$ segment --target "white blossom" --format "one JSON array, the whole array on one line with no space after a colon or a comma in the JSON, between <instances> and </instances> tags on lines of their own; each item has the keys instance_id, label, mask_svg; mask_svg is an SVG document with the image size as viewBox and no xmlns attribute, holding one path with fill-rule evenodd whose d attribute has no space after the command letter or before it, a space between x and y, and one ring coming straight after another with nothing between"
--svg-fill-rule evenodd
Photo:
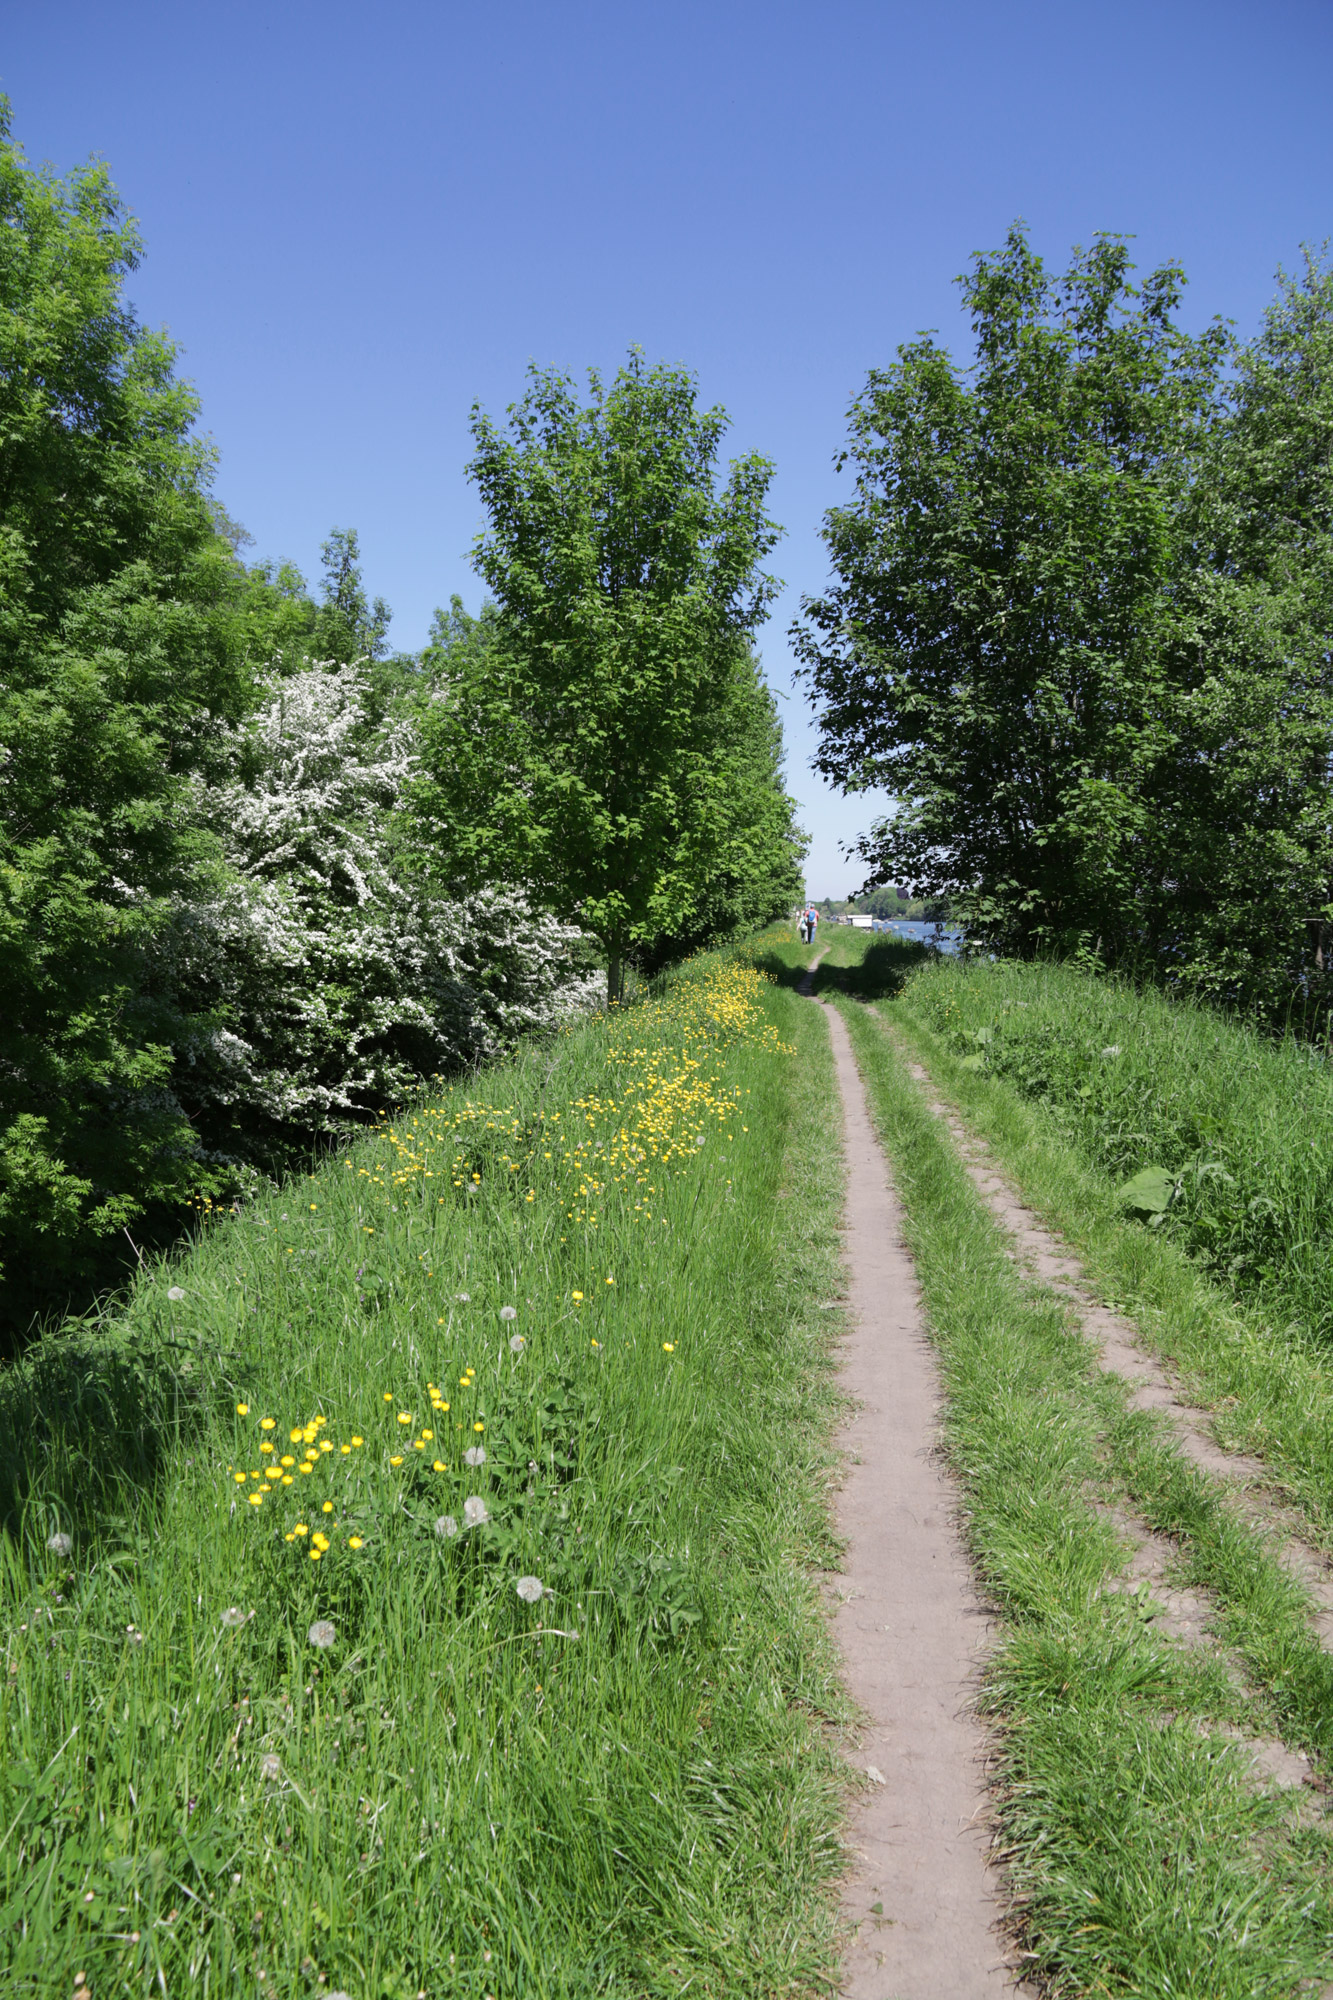
<instances>
[{"instance_id":1,"label":"white blossom","mask_svg":"<svg viewBox=\"0 0 1333 2000\"><path fill-rule=\"evenodd\" d=\"M295 675L270 675L266 698L248 728L229 737L232 775L195 789L197 815L218 837L226 862L225 880L178 907L170 941L177 986L190 995L198 1015L220 1022L181 1050L178 1091L187 1110L245 1124L245 1113L310 1131L339 1131L377 1100L400 1096L425 1074L488 1058L529 1027L550 1026L595 1003L597 980L576 965L579 931L533 913L520 891L498 888L460 899L418 881L401 865L401 806L418 764L413 726L403 717L377 720L362 667L314 663Z\"/></svg>"}]
</instances>

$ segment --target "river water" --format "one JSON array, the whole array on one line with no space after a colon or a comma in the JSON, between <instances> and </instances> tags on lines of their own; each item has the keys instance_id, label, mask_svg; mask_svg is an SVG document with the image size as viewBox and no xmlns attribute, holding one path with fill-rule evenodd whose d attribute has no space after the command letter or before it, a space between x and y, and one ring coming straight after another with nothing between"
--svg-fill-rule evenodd
<instances>
[{"instance_id":1,"label":"river water","mask_svg":"<svg viewBox=\"0 0 1333 2000\"><path fill-rule=\"evenodd\" d=\"M958 955L962 933L960 929L945 924L896 919L880 920L876 919L872 927L874 931L933 945L947 955Z\"/></svg>"}]
</instances>

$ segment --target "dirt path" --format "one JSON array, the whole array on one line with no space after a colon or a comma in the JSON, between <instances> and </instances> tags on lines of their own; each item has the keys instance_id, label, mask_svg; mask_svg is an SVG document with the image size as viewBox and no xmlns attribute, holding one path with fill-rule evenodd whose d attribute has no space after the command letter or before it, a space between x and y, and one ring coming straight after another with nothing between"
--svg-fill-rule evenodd
<instances>
[{"instance_id":1,"label":"dirt path","mask_svg":"<svg viewBox=\"0 0 1333 2000\"><path fill-rule=\"evenodd\" d=\"M977 1666L987 1646L988 1627L954 1523L957 1496L936 1453L940 1388L883 1155L874 1135L846 1030L835 1010L827 1009L845 1124L847 1190L844 1245L852 1312L839 1381L859 1407L839 1440L847 1455L846 1478L837 1499L837 1525L847 1544L845 1570L836 1580L835 1626L849 1690L866 1716L855 1761L872 1779L849 1833L856 1859L842 1897L853 1940L843 1963L846 2000L994 2000L1013 1991L998 1920L998 1884L986 1864L984 1733L971 1712Z\"/></svg>"}]
</instances>

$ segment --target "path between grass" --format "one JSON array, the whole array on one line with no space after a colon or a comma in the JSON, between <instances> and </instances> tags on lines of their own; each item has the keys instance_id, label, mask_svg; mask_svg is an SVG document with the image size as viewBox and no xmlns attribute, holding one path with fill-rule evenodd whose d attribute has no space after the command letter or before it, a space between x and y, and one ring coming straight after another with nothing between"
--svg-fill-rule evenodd
<instances>
[{"instance_id":1,"label":"path between grass","mask_svg":"<svg viewBox=\"0 0 1333 2000\"><path fill-rule=\"evenodd\" d=\"M1184 1458L1201 1473L1223 1481L1248 1519L1273 1532L1273 1552L1284 1569L1308 1591L1313 1607L1312 1625L1325 1649L1333 1645L1333 1568L1296 1532L1294 1514L1273 1498L1268 1470L1261 1459L1226 1449L1214 1439L1206 1414L1186 1402L1158 1359L1146 1349L1135 1327L1100 1300L1090 1286L1082 1265L1001 1177L989 1149L934 1092L928 1071L919 1063L908 1062L909 1073L923 1087L929 1107L946 1122L967 1173L993 1215L1013 1240L1021 1260L1040 1280L1063 1291L1104 1372L1134 1383L1126 1405L1130 1410L1157 1412L1165 1421ZM879 1015L880 1026L890 1033L889 1024Z\"/></svg>"},{"instance_id":2,"label":"path between grass","mask_svg":"<svg viewBox=\"0 0 1333 2000\"><path fill-rule=\"evenodd\" d=\"M972 1709L989 1629L953 1519L959 1499L937 1452L940 1388L899 1215L845 1027L831 1008L828 1018L844 1120L846 1160L845 1252L851 1313L839 1382L857 1407L841 1438L848 1470L836 1502L837 1526L847 1545L834 1620L847 1686L865 1716L856 1758L871 1781L849 1828L855 1862L843 1885L843 1905L853 1936L842 1968L847 2000L986 2000L1010 1990L994 1880L986 1866L984 1735Z\"/></svg>"},{"instance_id":3,"label":"path between grass","mask_svg":"<svg viewBox=\"0 0 1333 2000\"><path fill-rule=\"evenodd\" d=\"M1166 1425L1182 1456L1200 1473L1223 1483L1224 1505L1236 1506L1244 1519L1274 1534L1268 1549L1290 1576L1307 1589L1313 1602L1312 1626L1325 1648L1333 1637L1333 1592L1322 1557L1291 1532L1291 1517L1265 1492L1266 1470L1261 1461L1224 1450L1212 1437L1203 1414L1181 1400L1160 1363L1144 1348L1135 1328L1105 1305L1090 1288L1081 1264L1055 1234L1045 1228L996 1170L990 1151L934 1091L929 1073L920 1063L907 1063L909 1073L922 1088L928 1108L946 1124L968 1176L992 1215L1011 1239L1024 1268L1068 1299L1077 1325L1091 1345L1104 1374L1133 1385L1125 1403L1129 1410L1155 1413ZM1178 1582L1179 1558L1173 1541L1121 1506L1102 1503L1100 1509L1133 1552L1125 1578L1105 1588L1123 1588L1152 1608L1165 1637L1207 1650L1225 1661L1239 1693L1244 1694L1244 1678L1218 1641L1219 1607L1211 1594ZM1291 1750L1278 1738L1232 1727L1228 1732L1251 1758L1256 1778L1291 1788L1320 1783L1306 1752ZM878 1025L893 1034L882 1015Z\"/></svg>"}]
</instances>

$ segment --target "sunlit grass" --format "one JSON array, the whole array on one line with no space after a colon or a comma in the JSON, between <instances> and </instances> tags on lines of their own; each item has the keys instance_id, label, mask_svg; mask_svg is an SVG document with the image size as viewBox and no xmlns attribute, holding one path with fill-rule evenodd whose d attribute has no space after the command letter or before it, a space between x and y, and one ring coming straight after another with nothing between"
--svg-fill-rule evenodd
<instances>
[{"instance_id":1,"label":"sunlit grass","mask_svg":"<svg viewBox=\"0 0 1333 2000\"><path fill-rule=\"evenodd\" d=\"M207 1220L191 1253L144 1275L122 1314L47 1342L3 1386L0 1440L13 1517L2 1551L0 1870L7 1994L140 1992L561 1995L805 1991L829 1964L837 1786L818 1720L839 1699L804 1563L830 1560L819 1496L830 1393L821 1302L835 1282L837 1183L820 1023L745 964L702 960L637 1006L525 1049L515 1061L423 1102L282 1195Z\"/></svg>"}]
</instances>

